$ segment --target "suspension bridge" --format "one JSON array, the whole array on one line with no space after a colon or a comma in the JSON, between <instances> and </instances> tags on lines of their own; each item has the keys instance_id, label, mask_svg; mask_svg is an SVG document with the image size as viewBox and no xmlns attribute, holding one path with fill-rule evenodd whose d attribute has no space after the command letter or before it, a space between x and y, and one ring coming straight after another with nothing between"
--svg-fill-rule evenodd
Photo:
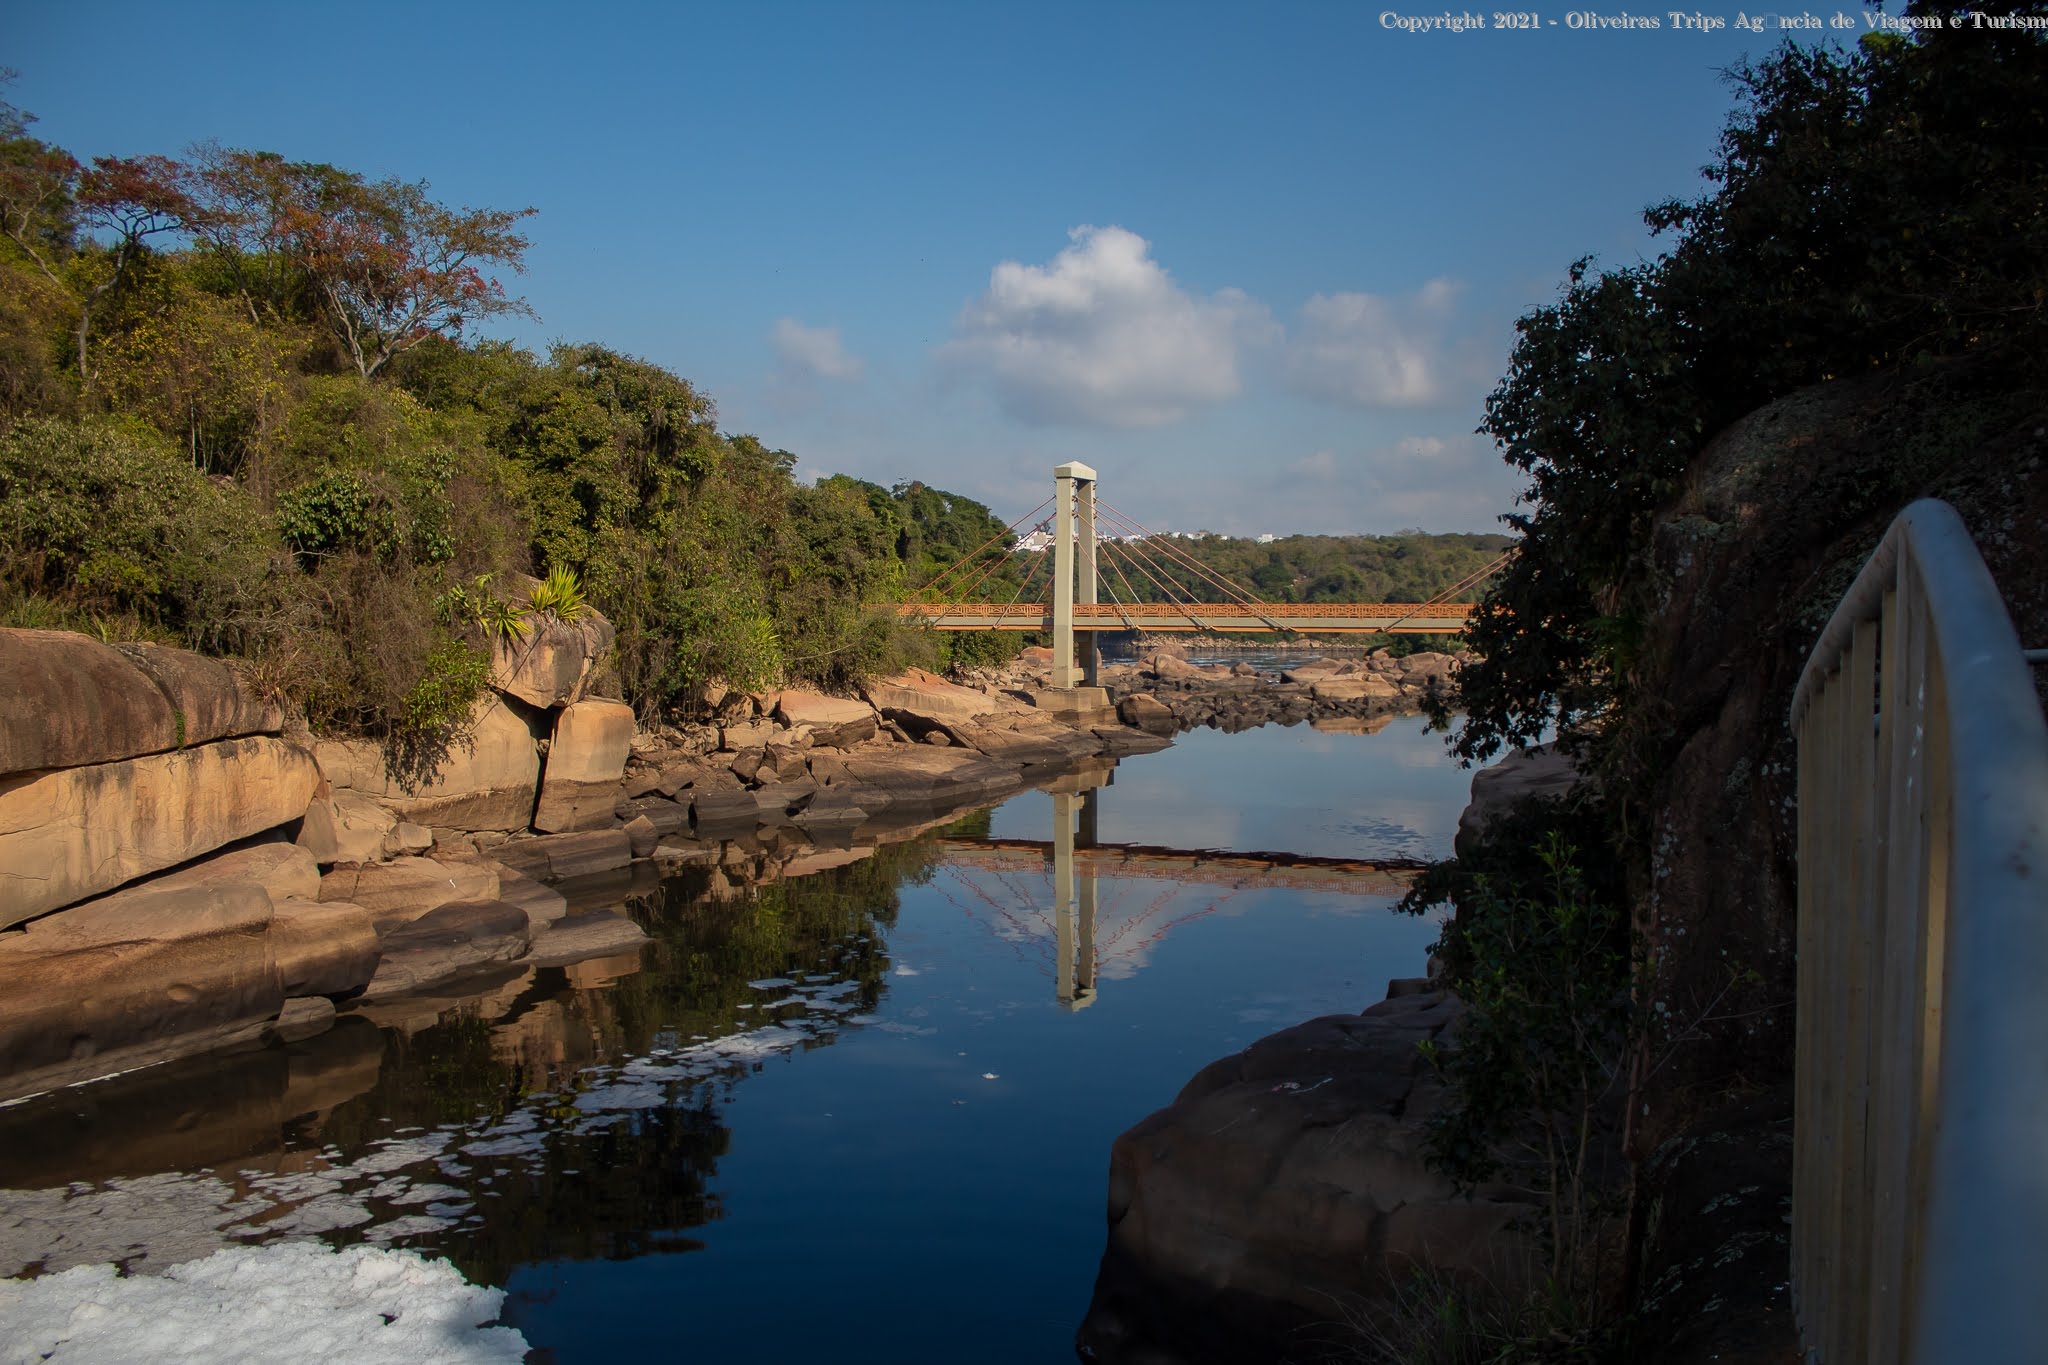
<instances>
[{"instance_id":1,"label":"suspension bridge","mask_svg":"<svg viewBox=\"0 0 2048 1365\"><path fill-rule=\"evenodd\" d=\"M897 607L900 617L949 631L1015 630L1048 632L1053 638L1053 688L1093 687L1099 670L1095 635L1102 631L1330 633L1457 633L1465 628L1474 604L1451 599L1478 586L1505 561L1498 558L1425 603L1272 603L1260 601L1163 535L1151 532L1097 497L1097 471L1082 463L1067 463L1054 468L1055 493L926 584L917 600ZM1011 545L1049 507L1049 543L1035 551L1009 602L975 600L990 580L1015 558ZM1026 600L1027 590L1043 594L1045 600Z\"/></svg>"}]
</instances>

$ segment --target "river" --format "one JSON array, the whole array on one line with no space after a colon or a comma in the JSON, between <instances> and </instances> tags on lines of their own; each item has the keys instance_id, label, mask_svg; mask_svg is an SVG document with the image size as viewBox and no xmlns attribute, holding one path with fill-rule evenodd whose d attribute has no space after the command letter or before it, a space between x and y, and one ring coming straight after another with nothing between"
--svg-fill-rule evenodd
<instances>
[{"instance_id":1,"label":"river","mask_svg":"<svg viewBox=\"0 0 2048 1365\"><path fill-rule=\"evenodd\" d=\"M1389 878L1312 861L1445 856L1469 782L1416 720L1402 717L1376 734L1276 728L1182 734L1170 750L1125 760L1109 785L1087 795L1032 792L834 869L737 891L708 868L685 869L626 906L655 941L628 958L472 979L460 996L360 1012L311 1040L165 1066L0 1108L0 1277L112 1259L148 1271L219 1247L298 1237L408 1247L451 1258L472 1281L507 1287L504 1315L548 1361L1052 1362L1069 1360L1104 1240L1104 1182L1111 1140L1171 1097L1197 1068L1279 1027L1379 1000L1389 978L1419 974L1435 925L1393 913ZM1083 844L1064 896L1053 878L1056 812ZM1202 850L1297 854L1308 866L1204 856Z\"/></svg>"}]
</instances>

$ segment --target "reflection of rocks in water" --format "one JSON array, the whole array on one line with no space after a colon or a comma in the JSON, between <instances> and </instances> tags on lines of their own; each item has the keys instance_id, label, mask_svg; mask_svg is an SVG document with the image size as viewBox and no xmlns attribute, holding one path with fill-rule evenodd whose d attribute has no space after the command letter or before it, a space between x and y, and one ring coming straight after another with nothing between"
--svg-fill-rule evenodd
<instances>
[{"instance_id":1,"label":"reflection of rocks in water","mask_svg":"<svg viewBox=\"0 0 2048 1365\"><path fill-rule=\"evenodd\" d=\"M0 1110L0 1179L22 1188L194 1168L272 1157L283 1149L286 1130L316 1134L325 1115L339 1104L369 1091L375 1083L384 1047L383 1035L364 1021L343 1019L331 1031L288 1047L265 1047L226 1056L196 1058L53 1093Z\"/></svg>"},{"instance_id":2,"label":"reflection of rocks in water","mask_svg":"<svg viewBox=\"0 0 2048 1365\"><path fill-rule=\"evenodd\" d=\"M728 1144L721 1099L765 1062L827 1045L881 1005L889 963L876 920L891 922L899 880L931 874L930 841L821 853L813 844L754 839L648 888L624 911L569 915L535 936L576 962L497 964L404 998L353 1005L320 1037L177 1063L0 1109L0 1182L22 1188L0 1191L0 1275L113 1260L158 1269L229 1245L309 1239L411 1246L450 1257L474 1279L502 1282L516 1265L553 1258L622 1257L696 1247L688 1231L720 1215L707 1184ZM596 948L646 939L643 948L593 955Z\"/></svg>"},{"instance_id":3,"label":"reflection of rocks in water","mask_svg":"<svg viewBox=\"0 0 2048 1365\"><path fill-rule=\"evenodd\" d=\"M1379 733L1387 728L1396 717L1393 712L1366 717L1334 716L1313 716L1309 722L1312 729L1325 733L1370 735Z\"/></svg>"}]
</instances>

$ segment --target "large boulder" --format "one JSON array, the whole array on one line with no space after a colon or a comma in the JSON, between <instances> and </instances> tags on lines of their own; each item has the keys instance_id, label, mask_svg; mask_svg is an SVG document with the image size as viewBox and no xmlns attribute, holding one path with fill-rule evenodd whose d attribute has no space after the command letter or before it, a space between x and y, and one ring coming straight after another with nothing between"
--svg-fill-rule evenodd
<instances>
[{"instance_id":1,"label":"large boulder","mask_svg":"<svg viewBox=\"0 0 2048 1365\"><path fill-rule=\"evenodd\" d=\"M286 996L270 936L274 908L268 893L252 882L223 882L200 886L139 888L39 919L23 930L0 935L0 1095L21 1095L144 1065L254 1036L281 1010Z\"/></svg>"},{"instance_id":2,"label":"large boulder","mask_svg":"<svg viewBox=\"0 0 2048 1365\"><path fill-rule=\"evenodd\" d=\"M1578 782L1579 774L1574 763L1552 745L1513 750L1495 763L1473 774L1469 802L1460 817L1453 848L1459 857L1471 857L1488 827L1523 801L1535 798L1562 797Z\"/></svg>"},{"instance_id":3,"label":"large boulder","mask_svg":"<svg viewBox=\"0 0 2048 1365\"><path fill-rule=\"evenodd\" d=\"M414 784L392 773L383 747L367 741L325 741L314 748L320 767L334 789L338 812L343 791L375 799L400 819L427 826L466 831L513 831L528 827L542 766L532 726L512 705L488 694L473 711L467 737L450 747L430 782Z\"/></svg>"},{"instance_id":4,"label":"large boulder","mask_svg":"<svg viewBox=\"0 0 2048 1365\"><path fill-rule=\"evenodd\" d=\"M259 733L275 733L281 728L282 712L258 699L229 666L186 651L151 645L111 646L69 631L0 629L0 775L104 763Z\"/></svg>"},{"instance_id":5,"label":"large boulder","mask_svg":"<svg viewBox=\"0 0 2048 1365\"><path fill-rule=\"evenodd\" d=\"M0 778L0 928L79 901L302 817L320 778L311 756L297 746L269 736L252 736L121 761Z\"/></svg>"},{"instance_id":6,"label":"large boulder","mask_svg":"<svg viewBox=\"0 0 2048 1365\"><path fill-rule=\"evenodd\" d=\"M920 728L976 719L999 709L998 702L984 693L951 683L923 669L911 668L904 673L869 684L864 690L867 701L889 719L910 719Z\"/></svg>"},{"instance_id":7,"label":"large boulder","mask_svg":"<svg viewBox=\"0 0 2048 1365\"><path fill-rule=\"evenodd\" d=\"M534 621L523 639L498 638L492 650L492 686L500 692L536 708L546 709L575 703L584 699L594 668L614 642L615 629L607 619L593 611L587 611L569 624L550 617Z\"/></svg>"},{"instance_id":8,"label":"large boulder","mask_svg":"<svg viewBox=\"0 0 2048 1365\"><path fill-rule=\"evenodd\" d=\"M1416 1045L1442 1035L1458 1013L1456 1001L1436 992L1391 999L1354 1016L1328 1016L1282 1031L1198 1072L1175 1101L1116 1139L1110 1158L1108 1246L1080 1345L1105 1361L1270 1359L1272 1344L1393 1294L1416 1269L1511 1287L1526 1269L1526 1248L1513 1227L1534 1209L1509 1188L1483 1188L1466 1197L1425 1163L1425 1123L1442 1102L1442 1084Z\"/></svg>"},{"instance_id":9,"label":"large boulder","mask_svg":"<svg viewBox=\"0 0 2048 1365\"><path fill-rule=\"evenodd\" d=\"M589 700L566 707L557 717L532 822L535 829L551 833L591 829L611 823L635 728L633 708L619 701Z\"/></svg>"}]
</instances>

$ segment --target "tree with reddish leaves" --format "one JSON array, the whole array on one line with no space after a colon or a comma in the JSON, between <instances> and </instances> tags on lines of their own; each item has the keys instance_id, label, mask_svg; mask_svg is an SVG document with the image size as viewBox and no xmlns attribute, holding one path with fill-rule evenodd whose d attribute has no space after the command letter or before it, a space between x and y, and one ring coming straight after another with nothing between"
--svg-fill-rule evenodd
<instances>
[{"instance_id":1,"label":"tree with reddish leaves","mask_svg":"<svg viewBox=\"0 0 2048 1365\"><path fill-rule=\"evenodd\" d=\"M424 182L370 181L340 172L329 180L319 202L303 205L285 221L288 238L319 291L328 321L366 382L394 357L432 336L455 336L476 319L510 313L531 314L524 301L508 297L499 280L485 271L494 265L520 272L528 241L514 226L535 210L454 210L428 199Z\"/></svg>"},{"instance_id":2,"label":"tree with reddish leaves","mask_svg":"<svg viewBox=\"0 0 2048 1365\"><path fill-rule=\"evenodd\" d=\"M78 178L74 198L83 228L112 237L107 249L111 266L105 277L85 286L75 335L82 393L91 391L91 371L89 347L91 318L100 300L113 289L143 252L148 238L185 229L196 212L196 203L185 188L185 167L170 158L155 155L132 158L98 157Z\"/></svg>"},{"instance_id":3,"label":"tree with reddish leaves","mask_svg":"<svg viewBox=\"0 0 2048 1365\"><path fill-rule=\"evenodd\" d=\"M254 316L259 296L275 309L296 285L310 286L320 313L366 382L396 356L432 336L453 337L479 318L530 311L522 301L508 297L491 267L521 271L528 241L515 227L535 210L453 209L429 199L424 182L376 181L325 164L290 162L273 153L202 147L195 152L192 181L201 203L195 233L228 260ZM279 266L288 266L296 278L281 279Z\"/></svg>"}]
</instances>

